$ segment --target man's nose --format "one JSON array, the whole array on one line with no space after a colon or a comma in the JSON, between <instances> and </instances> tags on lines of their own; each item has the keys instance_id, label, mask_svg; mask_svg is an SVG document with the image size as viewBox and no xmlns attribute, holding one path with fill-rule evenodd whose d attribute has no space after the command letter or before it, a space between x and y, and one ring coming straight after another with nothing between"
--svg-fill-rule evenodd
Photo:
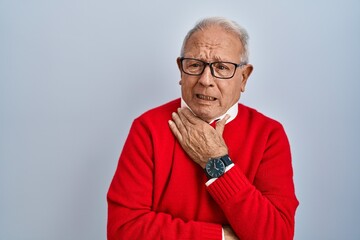
<instances>
[{"instance_id":1,"label":"man's nose","mask_svg":"<svg viewBox=\"0 0 360 240\"><path fill-rule=\"evenodd\" d=\"M211 72L210 66L208 65L206 65L204 70L198 81L201 85L208 87L210 86L214 86L214 78Z\"/></svg>"}]
</instances>

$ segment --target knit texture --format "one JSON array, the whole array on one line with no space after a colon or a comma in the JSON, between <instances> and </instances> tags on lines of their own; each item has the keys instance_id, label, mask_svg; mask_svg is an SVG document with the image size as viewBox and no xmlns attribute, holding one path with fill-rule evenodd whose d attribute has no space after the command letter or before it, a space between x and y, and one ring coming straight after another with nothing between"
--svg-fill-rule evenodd
<instances>
[{"instance_id":1,"label":"knit texture","mask_svg":"<svg viewBox=\"0 0 360 240\"><path fill-rule=\"evenodd\" d=\"M254 239L262 240L271 239L293 239L294 231L294 217L298 202L295 195L289 142L281 124L242 104L238 105L238 116L225 126L223 136L229 150L229 155L235 166L207 187L205 183L207 179L202 168L191 160L183 150L172 133L168 125L172 113L180 107L180 98L151 110L134 120L120 156L118 166L108 192L108 227L107 231L109 240L128 239L209 239L220 240L222 236L222 225L230 225L241 240Z\"/></svg>"}]
</instances>

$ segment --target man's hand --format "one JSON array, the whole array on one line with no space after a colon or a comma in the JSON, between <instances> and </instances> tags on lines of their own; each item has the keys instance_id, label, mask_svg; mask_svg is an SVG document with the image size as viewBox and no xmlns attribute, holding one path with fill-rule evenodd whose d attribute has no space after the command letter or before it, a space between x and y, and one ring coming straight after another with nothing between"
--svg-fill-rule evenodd
<instances>
[{"instance_id":1,"label":"man's hand","mask_svg":"<svg viewBox=\"0 0 360 240\"><path fill-rule=\"evenodd\" d=\"M172 114L172 120L169 121L170 128L184 150L193 160L203 168L204 168L209 159L213 157L219 157L228 154L228 150L226 145L222 136L226 122L231 117L227 115L216 123L216 128L211 127L208 123L195 116L188 108L182 108L177 110L179 111Z\"/></svg>"},{"instance_id":2,"label":"man's hand","mask_svg":"<svg viewBox=\"0 0 360 240\"><path fill-rule=\"evenodd\" d=\"M235 234L230 226L223 226L225 240L239 240L237 236Z\"/></svg>"}]
</instances>

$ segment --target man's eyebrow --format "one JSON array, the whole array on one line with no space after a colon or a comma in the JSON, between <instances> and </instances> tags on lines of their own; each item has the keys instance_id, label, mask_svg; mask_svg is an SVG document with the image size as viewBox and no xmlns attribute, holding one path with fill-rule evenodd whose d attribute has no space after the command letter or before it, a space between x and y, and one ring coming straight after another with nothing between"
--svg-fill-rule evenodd
<instances>
[{"instance_id":1,"label":"man's eyebrow","mask_svg":"<svg viewBox=\"0 0 360 240\"><path fill-rule=\"evenodd\" d=\"M218 61L225 61L219 56L215 56L214 55L213 60Z\"/></svg>"},{"instance_id":2,"label":"man's eyebrow","mask_svg":"<svg viewBox=\"0 0 360 240\"><path fill-rule=\"evenodd\" d=\"M190 58L193 58L201 60L207 62L230 62L232 61L222 59L220 56L215 56L211 57L210 61L206 56L201 55L196 57L194 56L190 56Z\"/></svg>"},{"instance_id":3,"label":"man's eyebrow","mask_svg":"<svg viewBox=\"0 0 360 240\"><path fill-rule=\"evenodd\" d=\"M213 56L212 59L212 61L219 62L234 62L228 59L224 59L219 56Z\"/></svg>"},{"instance_id":4,"label":"man's eyebrow","mask_svg":"<svg viewBox=\"0 0 360 240\"><path fill-rule=\"evenodd\" d=\"M214 56L210 58L212 59L208 60L206 57L200 56L199 55L199 59L207 62L222 62L226 61L224 60L219 56Z\"/></svg>"}]
</instances>

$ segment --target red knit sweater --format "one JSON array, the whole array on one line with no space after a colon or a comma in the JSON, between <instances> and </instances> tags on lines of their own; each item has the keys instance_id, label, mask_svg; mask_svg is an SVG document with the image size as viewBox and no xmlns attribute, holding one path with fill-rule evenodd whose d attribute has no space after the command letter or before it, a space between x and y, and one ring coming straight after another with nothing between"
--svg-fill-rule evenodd
<instances>
[{"instance_id":1,"label":"red knit sweater","mask_svg":"<svg viewBox=\"0 0 360 240\"><path fill-rule=\"evenodd\" d=\"M191 160L182 149L169 128L168 121L180 105L180 98L145 113L134 121L122 151L118 166L108 192L108 240L131 239L209 239L220 240L222 236L222 225L230 225L241 240L252 239L264 240L269 239L273 240L292 239L294 232L294 217L298 202L294 193L293 176L289 143L281 124L241 104L238 105L238 116L225 126L223 136L228 147L230 156L235 166L206 188L207 179L202 168Z\"/></svg>"}]
</instances>

